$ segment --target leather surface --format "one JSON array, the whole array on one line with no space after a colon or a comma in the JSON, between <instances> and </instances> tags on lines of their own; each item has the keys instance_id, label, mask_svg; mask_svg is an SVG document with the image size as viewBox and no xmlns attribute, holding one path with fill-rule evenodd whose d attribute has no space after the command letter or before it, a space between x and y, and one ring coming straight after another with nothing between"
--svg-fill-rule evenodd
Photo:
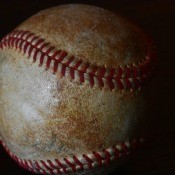
<instances>
[{"instance_id":1,"label":"leather surface","mask_svg":"<svg viewBox=\"0 0 175 175\"><path fill-rule=\"evenodd\" d=\"M146 31L151 34L157 46L159 58L159 64L151 91L154 92L151 99L149 99L149 103L151 111L150 117L150 133L153 137L152 141L144 148L140 149L124 166L120 168L114 174L162 174L175 174L174 161L174 157L175 153L174 148L175 144L174 139L175 134L174 125L175 120L173 116L175 116L173 99L175 86L174 73L174 41L175 37L174 33L175 29L174 19L175 15L175 2L168 0L158 0L148 1L144 0L140 1L136 0L136 1L125 0L120 2L110 1L97 1L93 3L91 1L87 1L87 3L101 6L114 11L121 11L122 14L136 21ZM58 2L52 1L48 1L36 2L14 1L16 2L8 3L11 1L0 2L0 7L2 23L0 25L1 31L0 33L1 37L5 34L9 32L20 23L30 16L38 11L58 4ZM5 175L12 174L16 175L31 174L31 173L25 171L18 167L15 162L8 157L1 148L0 164L1 174ZM69 3L73 1L58 1L61 3Z\"/></svg>"}]
</instances>

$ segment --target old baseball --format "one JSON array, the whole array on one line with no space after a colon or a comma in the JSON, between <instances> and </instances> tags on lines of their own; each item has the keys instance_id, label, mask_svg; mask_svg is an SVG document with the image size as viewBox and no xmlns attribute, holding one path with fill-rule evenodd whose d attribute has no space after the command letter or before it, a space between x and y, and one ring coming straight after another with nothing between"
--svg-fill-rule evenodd
<instances>
[{"instance_id":1,"label":"old baseball","mask_svg":"<svg viewBox=\"0 0 175 175\"><path fill-rule=\"evenodd\" d=\"M127 156L134 146L142 140L141 131L138 129L143 119L144 113L144 106L143 89L146 81L150 77L156 58L154 46L148 37L137 27L126 19L112 12L94 6L73 4L55 7L42 11L31 17L2 39L0 46L0 134L2 144L11 157L21 166L35 173L48 174L70 174L75 175L94 174L109 174L124 157Z\"/></svg>"}]
</instances>

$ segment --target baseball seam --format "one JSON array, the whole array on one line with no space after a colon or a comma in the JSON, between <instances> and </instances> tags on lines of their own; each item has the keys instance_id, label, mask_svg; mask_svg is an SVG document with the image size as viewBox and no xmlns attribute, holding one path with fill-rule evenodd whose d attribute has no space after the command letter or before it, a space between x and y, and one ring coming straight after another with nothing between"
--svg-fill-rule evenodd
<instances>
[{"instance_id":1,"label":"baseball seam","mask_svg":"<svg viewBox=\"0 0 175 175\"><path fill-rule=\"evenodd\" d=\"M81 170L86 170L91 169L105 165L107 165L112 161L117 160L123 158L129 154L130 150L131 150L139 146L143 141L143 139L134 139L132 140L128 140L123 143L121 143L98 152L93 152L89 154L75 155L70 157L52 160L42 160L38 161L34 160L30 160L22 159L17 156L14 154L9 150L4 142L0 140L0 141L8 154L22 167L31 171L32 172L36 173L51 174L65 174L78 171Z\"/></svg>"},{"instance_id":2,"label":"baseball seam","mask_svg":"<svg viewBox=\"0 0 175 175\"><path fill-rule=\"evenodd\" d=\"M28 58L32 58L34 62L39 62L39 66L45 65L46 70L50 68L54 74L59 73L63 77L68 77L73 80L81 84L85 82L92 87L97 86L101 88L107 87L111 90L129 90L131 91L140 89L140 88L150 74L153 68L153 64L155 55L149 48L149 44L150 40L147 44L147 52L145 57L142 61L138 63L134 63L130 65L121 66L119 65L117 69L111 68L107 68L104 66L99 66L93 65L89 63L86 63L65 51L56 49L56 48L42 38L28 31L21 30L17 30L12 32L3 38L0 44L0 49L9 48L14 48L21 52L22 52L28 56Z\"/></svg>"}]
</instances>

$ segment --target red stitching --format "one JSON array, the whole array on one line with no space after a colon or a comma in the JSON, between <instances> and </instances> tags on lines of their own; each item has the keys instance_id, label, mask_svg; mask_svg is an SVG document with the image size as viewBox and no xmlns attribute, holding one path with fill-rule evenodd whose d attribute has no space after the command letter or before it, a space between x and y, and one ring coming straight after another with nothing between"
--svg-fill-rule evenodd
<instances>
[{"instance_id":1,"label":"red stitching","mask_svg":"<svg viewBox=\"0 0 175 175\"><path fill-rule=\"evenodd\" d=\"M64 170L65 166L57 159L55 159L55 161L59 167L63 168Z\"/></svg>"},{"instance_id":2,"label":"red stitching","mask_svg":"<svg viewBox=\"0 0 175 175\"><path fill-rule=\"evenodd\" d=\"M145 81L144 79L149 75L153 68L157 56L155 51L150 50L150 43L152 47L152 41L146 38L147 46L146 50L147 54L145 58L141 63L137 64L127 65L123 67L119 65L117 69L112 68L108 68L92 65L89 63L83 63L82 60L77 59L75 56L71 56L65 51L58 50L53 46L50 45L50 43L46 42L41 38L39 36L35 36L35 34L28 31L20 31L16 30L18 31L14 31L3 38L0 44L0 48L3 49L7 47L10 48L14 47L19 50L27 54L28 58L32 57L34 63L39 58L39 66L42 66L44 62L44 59L46 59L46 69L52 68L53 73L55 73L59 70L61 75L65 76L69 75L72 79L76 79L81 83L85 82L85 78L91 87L97 84L101 89L105 86L109 87L110 90L116 89L125 90L135 90L140 89L142 83L137 80L140 79L140 81ZM55 61L54 62L53 66L50 65L51 61ZM58 69L60 63L61 69ZM80 77L77 79L76 76Z\"/></svg>"},{"instance_id":3,"label":"red stitching","mask_svg":"<svg viewBox=\"0 0 175 175\"><path fill-rule=\"evenodd\" d=\"M54 169L57 169L57 165L56 167L51 160L47 160L47 162L50 166L51 167Z\"/></svg>"},{"instance_id":4,"label":"red stitching","mask_svg":"<svg viewBox=\"0 0 175 175\"><path fill-rule=\"evenodd\" d=\"M79 62L78 60L73 68L74 70L78 70L78 68L82 63L82 61L80 59Z\"/></svg>"},{"instance_id":5,"label":"red stitching","mask_svg":"<svg viewBox=\"0 0 175 175\"><path fill-rule=\"evenodd\" d=\"M74 56L73 56L72 57L71 56L65 64L68 68L70 64L75 58Z\"/></svg>"},{"instance_id":6,"label":"red stitching","mask_svg":"<svg viewBox=\"0 0 175 175\"><path fill-rule=\"evenodd\" d=\"M84 77L84 73L81 71L78 72L79 76L79 79L82 84L85 80Z\"/></svg>"},{"instance_id":7,"label":"red stitching","mask_svg":"<svg viewBox=\"0 0 175 175\"><path fill-rule=\"evenodd\" d=\"M118 77L115 78L115 79L118 85L119 89L123 90L124 89L124 85L122 83L120 78Z\"/></svg>"},{"instance_id":8,"label":"red stitching","mask_svg":"<svg viewBox=\"0 0 175 175\"><path fill-rule=\"evenodd\" d=\"M76 170L76 166L69 161L68 159L64 158L65 161L67 165L71 167L73 172L77 171Z\"/></svg>"},{"instance_id":9,"label":"red stitching","mask_svg":"<svg viewBox=\"0 0 175 175\"><path fill-rule=\"evenodd\" d=\"M102 166L102 160L104 159L99 153L95 152L93 152L93 153L97 159L98 163L98 166Z\"/></svg>"},{"instance_id":10,"label":"red stitching","mask_svg":"<svg viewBox=\"0 0 175 175\"><path fill-rule=\"evenodd\" d=\"M105 78L107 79L108 87L109 85L110 90L114 89L114 86L113 79L110 77ZM120 87L119 89L121 89Z\"/></svg>"},{"instance_id":11,"label":"red stitching","mask_svg":"<svg viewBox=\"0 0 175 175\"><path fill-rule=\"evenodd\" d=\"M49 170L52 170L53 168L48 166L46 162L42 160L40 161L43 166L44 167Z\"/></svg>"},{"instance_id":12,"label":"red stitching","mask_svg":"<svg viewBox=\"0 0 175 175\"><path fill-rule=\"evenodd\" d=\"M122 156L124 159L126 157L129 151L127 146L125 146L127 145L123 143L121 144L123 151L124 149L124 154Z\"/></svg>"},{"instance_id":13,"label":"red stitching","mask_svg":"<svg viewBox=\"0 0 175 175\"><path fill-rule=\"evenodd\" d=\"M70 68L70 75L73 80L75 77L74 69L72 68Z\"/></svg>"},{"instance_id":14,"label":"red stitching","mask_svg":"<svg viewBox=\"0 0 175 175\"><path fill-rule=\"evenodd\" d=\"M98 76L99 78L103 78L106 72L106 68L105 67L101 67L100 69L99 67Z\"/></svg>"},{"instance_id":15,"label":"red stitching","mask_svg":"<svg viewBox=\"0 0 175 175\"><path fill-rule=\"evenodd\" d=\"M87 162L92 163L93 163L93 160L89 158L86 154L83 154L83 156Z\"/></svg>"},{"instance_id":16,"label":"red stitching","mask_svg":"<svg viewBox=\"0 0 175 175\"><path fill-rule=\"evenodd\" d=\"M131 67L130 69L127 65L125 68L126 75L125 73L125 76L126 78L130 78L131 76L131 70L132 72Z\"/></svg>"},{"instance_id":17,"label":"red stitching","mask_svg":"<svg viewBox=\"0 0 175 175\"><path fill-rule=\"evenodd\" d=\"M52 60L51 57L47 57L46 68L47 69L49 69L51 61Z\"/></svg>"},{"instance_id":18,"label":"red stitching","mask_svg":"<svg viewBox=\"0 0 175 175\"><path fill-rule=\"evenodd\" d=\"M110 153L108 151L104 150L104 152L106 155L106 165L108 165L110 161Z\"/></svg>"},{"instance_id":19,"label":"red stitching","mask_svg":"<svg viewBox=\"0 0 175 175\"><path fill-rule=\"evenodd\" d=\"M38 170L42 169L39 164L40 163L36 161L34 164L35 166Z\"/></svg>"},{"instance_id":20,"label":"red stitching","mask_svg":"<svg viewBox=\"0 0 175 175\"><path fill-rule=\"evenodd\" d=\"M24 160L18 157L11 152L7 147L4 142L1 141L1 143L7 152L18 164L24 168L36 173L51 174L62 174L67 173L74 172L78 170L91 169L97 167L103 166L104 165L108 165L110 162L120 158L124 158L130 150L134 148L142 142L142 139L133 139L133 140L125 142L112 147L110 147L101 151L97 152L93 152L90 154L85 154L77 156L75 155L71 157L64 158L52 160L43 160L37 161L33 160Z\"/></svg>"},{"instance_id":21,"label":"red stitching","mask_svg":"<svg viewBox=\"0 0 175 175\"><path fill-rule=\"evenodd\" d=\"M80 161L76 156L73 156L73 158L76 164L80 166L80 169L84 170L82 169L84 169L83 165Z\"/></svg>"},{"instance_id":22,"label":"red stitching","mask_svg":"<svg viewBox=\"0 0 175 175\"><path fill-rule=\"evenodd\" d=\"M118 66L118 73L117 77L120 78L122 78L123 72L123 68L122 70L121 66Z\"/></svg>"}]
</instances>

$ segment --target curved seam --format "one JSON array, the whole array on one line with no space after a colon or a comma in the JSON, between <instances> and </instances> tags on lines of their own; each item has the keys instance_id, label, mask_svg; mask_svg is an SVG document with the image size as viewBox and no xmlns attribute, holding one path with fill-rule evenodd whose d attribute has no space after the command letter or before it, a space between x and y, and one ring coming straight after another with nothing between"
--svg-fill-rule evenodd
<instances>
[{"instance_id":1,"label":"curved seam","mask_svg":"<svg viewBox=\"0 0 175 175\"><path fill-rule=\"evenodd\" d=\"M96 85L101 88L107 87L111 90L117 89L120 90L129 90L131 91L140 89L142 84L153 69L153 57L157 56L147 48L147 56L137 66L134 62L132 65L126 65L123 67L119 65L117 69L111 68L107 68L104 66L96 66L89 63L86 63L65 51L56 49L56 48L48 43L43 39L28 31L18 30L12 32L2 39L0 46L1 49L8 48L15 48L22 52L28 56L28 58L32 57L34 62L39 61L39 66L46 64L46 69L52 68L52 72L55 74L56 72L60 73L63 77L67 76L81 83L87 81L91 88Z\"/></svg>"},{"instance_id":2,"label":"curved seam","mask_svg":"<svg viewBox=\"0 0 175 175\"><path fill-rule=\"evenodd\" d=\"M112 161L117 160L124 157L128 155L130 151L131 150L137 147L144 141L141 137L140 139L136 139L128 140L123 143L120 143L114 146L104 149L101 151L93 151L92 153L88 154L75 155L53 160L38 160L40 161L22 159L11 152L7 147L5 143L1 140L0 141L6 151L18 164L24 168L34 172L41 173L51 173L49 174L58 173L58 174L74 172L80 170L85 170L92 169L96 167L100 167L103 165L107 165Z\"/></svg>"}]
</instances>

